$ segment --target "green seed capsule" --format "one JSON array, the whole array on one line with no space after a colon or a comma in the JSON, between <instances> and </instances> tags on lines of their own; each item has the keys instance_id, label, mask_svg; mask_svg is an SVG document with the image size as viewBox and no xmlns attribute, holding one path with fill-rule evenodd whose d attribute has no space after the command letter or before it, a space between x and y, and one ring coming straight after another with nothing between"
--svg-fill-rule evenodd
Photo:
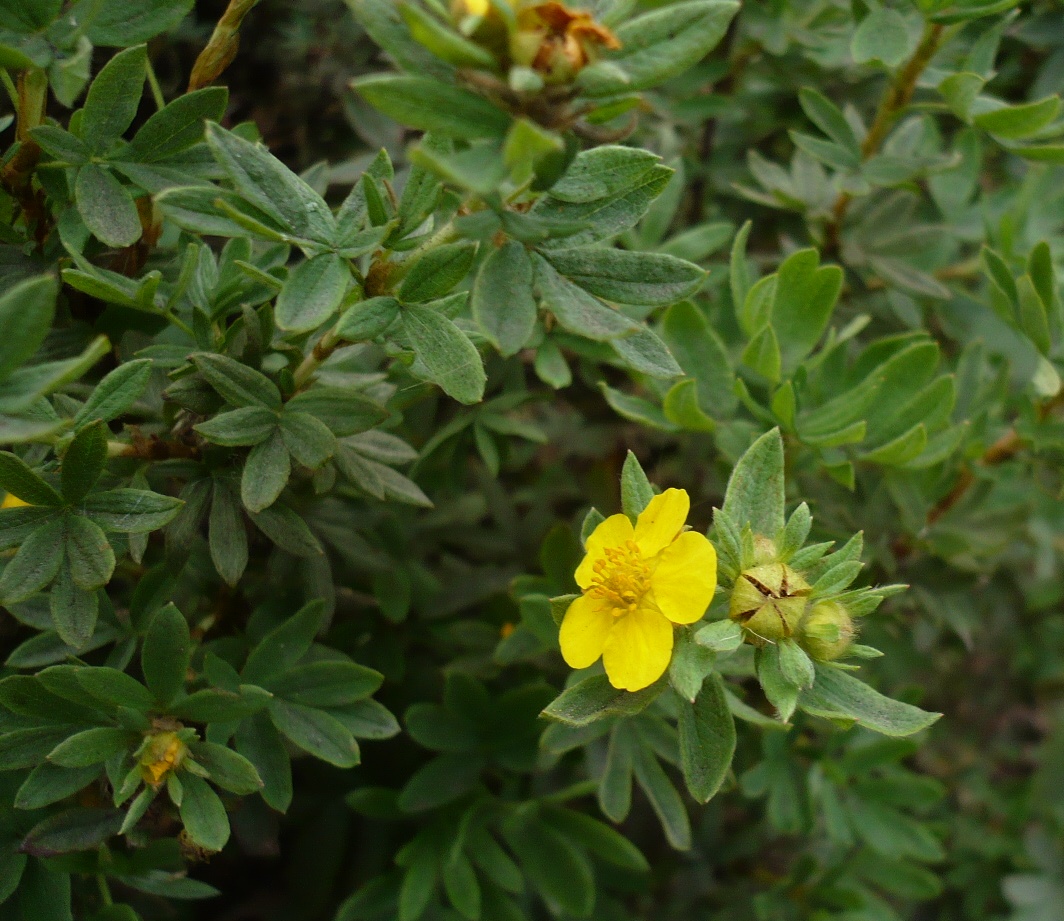
<instances>
[{"instance_id":1,"label":"green seed capsule","mask_svg":"<svg viewBox=\"0 0 1064 921\"><path fill-rule=\"evenodd\" d=\"M771 563L753 567L743 572L736 581L731 600L730 617L743 626L747 641L755 645L778 641L794 634L805 612L810 588L808 582L796 571L783 563Z\"/></svg>"}]
</instances>

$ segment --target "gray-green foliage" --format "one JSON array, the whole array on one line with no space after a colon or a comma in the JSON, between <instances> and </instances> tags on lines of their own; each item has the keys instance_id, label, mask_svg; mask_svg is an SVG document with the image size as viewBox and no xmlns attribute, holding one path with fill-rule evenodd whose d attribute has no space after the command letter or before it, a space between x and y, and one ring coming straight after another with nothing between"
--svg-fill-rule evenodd
<instances>
[{"instance_id":1,"label":"gray-green foliage","mask_svg":"<svg viewBox=\"0 0 1064 921\"><path fill-rule=\"evenodd\" d=\"M283 11L255 3L234 0L200 61L218 82L184 93L191 59L215 24L191 20L192 0L0 0L0 66L9 104L0 174L0 510L0 914L21 921L212 917L219 886L235 913L343 921L667 916L858 921L1052 919L1062 893L1061 728L1031 704L1057 702L1061 674L1061 429L1064 14L1055 0L918 0L910 4L615 0L560 4L426 0L302 0ZM611 513L636 521L659 489L684 487L718 557L718 592L699 622L675 628L671 665L654 685L618 691L598 666L571 674L558 655L559 627L580 589L573 577L589 535ZM247 113L264 111L241 66L292 78L311 57L338 104L321 111L296 91L269 102L305 126L296 145L268 146ZM278 851L286 871L264 883L259 859Z\"/></svg>"}]
</instances>

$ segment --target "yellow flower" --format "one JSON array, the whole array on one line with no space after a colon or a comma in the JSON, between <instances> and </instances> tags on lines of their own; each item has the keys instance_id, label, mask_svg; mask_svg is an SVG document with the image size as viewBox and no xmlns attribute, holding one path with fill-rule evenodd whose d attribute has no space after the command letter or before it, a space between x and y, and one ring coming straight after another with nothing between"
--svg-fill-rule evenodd
<instances>
[{"instance_id":1,"label":"yellow flower","mask_svg":"<svg viewBox=\"0 0 1064 921\"><path fill-rule=\"evenodd\" d=\"M186 744L174 731L157 733L151 737L140 758L141 775L148 784L157 787L163 782L167 775L180 767L188 751Z\"/></svg>"},{"instance_id":2,"label":"yellow flower","mask_svg":"<svg viewBox=\"0 0 1064 921\"><path fill-rule=\"evenodd\" d=\"M607 676L614 687L635 692L654 683L667 669L673 649L673 624L690 624L702 618L716 589L716 552L706 536L684 529L691 502L686 490L670 489L652 499L633 526L625 515L614 515L604 520L587 539L586 554L574 577L584 593L568 608L560 632L561 651L568 666L578 669L588 667L602 657Z\"/></svg>"},{"instance_id":3,"label":"yellow flower","mask_svg":"<svg viewBox=\"0 0 1064 921\"><path fill-rule=\"evenodd\" d=\"M25 507L31 504L17 497L12 494L8 493L3 500L2 504L0 504L0 508L8 509L12 508Z\"/></svg>"},{"instance_id":4,"label":"yellow flower","mask_svg":"<svg viewBox=\"0 0 1064 921\"><path fill-rule=\"evenodd\" d=\"M491 8L490 0L457 0L453 4L454 12L458 15L486 16Z\"/></svg>"}]
</instances>

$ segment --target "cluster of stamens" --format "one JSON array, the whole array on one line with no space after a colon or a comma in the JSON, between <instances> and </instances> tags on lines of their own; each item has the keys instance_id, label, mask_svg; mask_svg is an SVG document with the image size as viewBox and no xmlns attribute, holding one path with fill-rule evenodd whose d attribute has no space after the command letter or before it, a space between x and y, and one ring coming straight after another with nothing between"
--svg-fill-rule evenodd
<instances>
[{"instance_id":1,"label":"cluster of stamens","mask_svg":"<svg viewBox=\"0 0 1064 921\"><path fill-rule=\"evenodd\" d=\"M613 607L616 616L634 611L650 586L650 570L635 542L631 540L620 546L604 550L605 557L597 560L593 566L594 574L592 584L587 591L588 595L605 600Z\"/></svg>"}]
</instances>

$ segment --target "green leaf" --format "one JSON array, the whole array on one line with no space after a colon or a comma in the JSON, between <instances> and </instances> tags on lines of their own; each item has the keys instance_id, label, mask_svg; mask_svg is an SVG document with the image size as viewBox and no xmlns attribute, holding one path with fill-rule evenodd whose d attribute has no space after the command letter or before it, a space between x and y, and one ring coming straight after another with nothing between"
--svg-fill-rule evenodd
<instances>
[{"instance_id":1,"label":"green leaf","mask_svg":"<svg viewBox=\"0 0 1064 921\"><path fill-rule=\"evenodd\" d=\"M473 289L471 306L474 319L483 333L505 357L514 355L528 342L534 330L538 311L533 291L534 274L532 262L525 247L517 241L509 241L489 255L480 268Z\"/></svg>"},{"instance_id":2,"label":"green leaf","mask_svg":"<svg viewBox=\"0 0 1064 921\"><path fill-rule=\"evenodd\" d=\"M82 504L87 516L106 531L131 534L145 533L159 529L171 521L183 507L183 501L146 490L120 488L90 495Z\"/></svg>"},{"instance_id":3,"label":"green leaf","mask_svg":"<svg viewBox=\"0 0 1064 921\"><path fill-rule=\"evenodd\" d=\"M324 244L332 244L337 233L336 223L331 210L320 195L267 151L262 145L253 143L210 122L207 127L206 136L212 152L243 199L260 212L298 237Z\"/></svg>"},{"instance_id":4,"label":"green leaf","mask_svg":"<svg viewBox=\"0 0 1064 921\"><path fill-rule=\"evenodd\" d=\"M212 782L224 789L239 795L249 795L260 791L264 786L254 766L247 758L227 747L209 742L195 742L190 748L190 753L198 765L206 769Z\"/></svg>"},{"instance_id":5,"label":"green leaf","mask_svg":"<svg viewBox=\"0 0 1064 921\"><path fill-rule=\"evenodd\" d=\"M978 74L963 72L949 75L938 85L938 91L954 114L967 123L971 124L973 106L987 80Z\"/></svg>"},{"instance_id":6,"label":"green leaf","mask_svg":"<svg viewBox=\"0 0 1064 921\"><path fill-rule=\"evenodd\" d=\"M317 758L339 767L346 768L354 767L360 760L359 747L353 735L339 720L325 711L277 699L272 702L268 712L273 723L293 744Z\"/></svg>"},{"instance_id":7,"label":"green leaf","mask_svg":"<svg viewBox=\"0 0 1064 921\"><path fill-rule=\"evenodd\" d=\"M115 554L103 530L88 518L73 515L66 518L66 531L65 550L70 573L75 585L83 591L93 591L107 584L115 568Z\"/></svg>"},{"instance_id":8,"label":"green leaf","mask_svg":"<svg viewBox=\"0 0 1064 921\"><path fill-rule=\"evenodd\" d=\"M391 297L375 297L351 306L342 315L336 329L337 336L345 341L354 342L369 341L381 335L398 319L400 306L397 300Z\"/></svg>"},{"instance_id":9,"label":"green leaf","mask_svg":"<svg viewBox=\"0 0 1064 921\"><path fill-rule=\"evenodd\" d=\"M61 567L56 580L49 594L49 602L51 618L59 637L65 644L80 650L87 646L94 633L98 615L99 603L97 592L82 589L75 583L72 564L67 559Z\"/></svg>"},{"instance_id":10,"label":"green leaf","mask_svg":"<svg viewBox=\"0 0 1064 921\"><path fill-rule=\"evenodd\" d=\"M647 873L650 869L647 859L638 848L621 833L595 818L573 810L551 808L544 816L549 825L602 860L633 873Z\"/></svg>"},{"instance_id":11,"label":"green leaf","mask_svg":"<svg viewBox=\"0 0 1064 921\"><path fill-rule=\"evenodd\" d=\"M653 428L668 432L675 432L679 430L679 426L670 420L658 406L643 398L611 388L603 381L598 384L608 404L622 417L647 428Z\"/></svg>"},{"instance_id":12,"label":"green leaf","mask_svg":"<svg viewBox=\"0 0 1064 921\"><path fill-rule=\"evenodd\" d=\"M1047 304L1039 292L1029 274L1025 274L1017 280L1019 315L1020 326L1043 355L1048 355L1052 347L1049 316L1047 312ZM1055 290L1055 286L1050 291Z\"/></svg>"},{"instance_id":13,"label":"green leaf","mask_svg":"<svg viewBox=\"0 0 1064 921\"><path fill-rule=\"evenodd\" d=\"M236 735L236 744L239 751L253 764L264 784L261 794L266 803L272 808L282 813L286 812L291 802L293 792L290 759L283 739L265 713L259 713L240 723Z\"/></svg>"},{"instance_id":14,"label":"green leaf","mask_svg":"<svg viewBox=\"0 0 1064 921\"><path fill-rule=\"evenodd\" d=\"M208 382L226 401L236 406L261 406L274 410L280 410L282 403L280 392L269 378L257 371L224 355L201 352L191 356L193 363Z\"/></svg>"},{"instance_id":15,"label":"green leaf","mask_svg":"<svg viewBox=\"0 0 1064 921\"><path fill-rule=\"evenodd\" d=\"M84 851L93 851L117 833L122 823L122 814L112 809L90 808L78 808L68 810L48 817L33 828L22 842L21 850L40 859Z\"/></svg>"},{"instance_id":16,"label":"green leaf","mask_svg":"<svg viewBox=\"0 0 1064 921\"><path fill-rule=\"evenodd\" d=\"M62 496L46 482L20 458L11 452L0 451L0 487L6 492L33 506L39 506L55 508L61 507L64 503Z\"/></svg>"},{"instance_id":17,"label":"green leaf","mask_svg":"<svg viewBox=\"0 0 1064 921\"><path fill-rule=\"evenodd\" d=\"M624 364L633 370L657 379L671 379L682 376L683 372L664 343L652 330L644 327L632 335L614 340L610 343Z\"/></svg>"},{"instance_id":18,"label":"green leaf","mask_svg":"<svg viewBox=\"0 0 1064 921\"><path fill-rule=\"evenodd\" d=\"M195 692L171 705L169 710L177 718L188 721L208 723L221 723L227 728L265 709L269 705L271 697L265 690L252 685L240 685L238 691L232 691L207 688Z\"/></svg>"},{"instance_id":19,"label":"green leaf","mask_svg":"<svg viewBox=\"0 0 1064 921\"><path fill-rule=\"evenodd\" d=\"M727 516L741 528L748 525L755 534L773 537L784 527L784 456L782 439L778 429L774 429L756 440L738 461L728 482L723 509Z\"/></svg>"},{"instance_id":20,"label":"green leaf","mask_svg":"<svg viewBox=\"0 0 1064 921\"><path fill-rule=\"evenodd\" d=\"M437 384L449 395L460 402L470 404L479 402L483 397L486 381L486 375L479 352L466 335L449 319L431 306L409 305L402 312L403 327L418 358L427 373L428 379Z\"/></svg>"},{"instance_id":21,"label":"green leaf","mask_svg":"<svg viewBox=\"0 0 1064 921\"><path fill-rule=\"evenodd\" d=\"M351 277L347 262L336 254L324 254L300 263L287 278L277 300L276 309L276 322L281 329L295 333L304 333L315 329L332 318L342 303Z\"/></svg>"},{"instance_id":22,"label":"green leaf","mask_svg":"<svg viewBox=\"0 0 1064 921\"><path fill-rule=\"evenodd\" d=\"M896 67L909 57L911 44L910 35L906 19L897 11L886 7L872 10L861 22L851 40L851 53L855 63L862 64L875 60L881 61L889 67Z\"/></svg>"},{"instance_id":23,"label":"green leaf","mask_svg":"<svg viewBox=\"0 0 1064 921\"><path fill-rule=\"evenodd\" d=\"M165 160L185 151L204 139L205 122L221 120L228 105L228 90L223 87L208 87L179 97L151 116L138 131L122 155L141 163L151 163Z\"/></svg>"},{"instance_id":24,"label":"green leaf","mask_svg":"<svg viewBox=\"0 0 1064 921\"><path fill-rule=\"evenodd\" d=\"M729 619L709 623L697 630L694 635L695 642L717 653L723 654L735 651L743 644L743 637L742 630L738 623Z\"/></svg>"},{"instance_id":25,"label":"green leaf","mask_svg":"<svg viewBox=\"0 0 1064 921\"><path fill-rule=\"evenodd\" d=\"M324 616L324 602L316 601L305 606L265 636L253 649L242 672L243 681L260 684L266 679L292 668L308 651L317 633L322 629Z\"/></svg>"},{"instance_id":26,"label":"green leaf","mask_svg":"<svg viewBox=\"0 0 1064 921\"><path fill-rule=\"evenodd\" d=\"M91 150L80 138L70 132L58 127L50 125L42 125L32 129L31 134L41 148L54 159L65 164L80 166L85 164L91 157Z\"/></svg>"},{"instance_id":27,"label":"green leaf","mask_svg":"<svg viewBox=\"0 0 1064 921\"><path fill-rule=\"evenodd\" d=\"M799 102L804 112L817 127L845 152L847 160L855 166L859 165L861 156L860 146L852 127L838 107L817 90L805 86L799 93Z\"/></svg>"},{"instance_id":28,"label":"green leaf","mask_svg":"<svg viewBox=\"0 0 1064 921\"><path fill-rule=\"evenodd\" d=\"M91 697L115 707L124 707L141 711L149 709L153 702L153 696L141 683L126 673L110 667L87 667L78 669L75 673L75 678L81 686Z\"/></svg>"},{"instance_id":29,"label":"green leaf","mask_svg":"<svg viewBox=\"0 0 1064 921\"><path fill-rule=\"evenodd\" d=\"M48 754L48 760L62 767L71 768L86 767L102 763L115 755L127 751L137 740L137 736L124 729L112 727L95 727L74 734L58 745Z\"/></svg>"},{"instance_id":30,"label":"green leaf","mask_svg":"<svg viewBox=\"0 0 1064 921\"><path fill-rule=\"evenodd\" d=\"M784 638L778 642L779 659L780 669L789 682L800 688L811 688L815 679L814 664L806 652L791 638Z\"/></svg>"},{"instance_id":31,"label":"green leaf","mask_svg":"<svg viewBox=\"0 0 1064 921\"><path fill-rule=\"evenodd\" d=\"M615 31L622 45L621 51L612 58L625 74L626 80L603 81L603 87L591 85L590 90L594 95L641 90L654 86L682 73L698 62L720 42L740 5L729 0L688 0L630 19Z\"/></svg>"},{"instance_id":32,"label":"green leaf","mask_svg":"<svg viewBox=\"0 0 1064 921\"><path fill-rule=\"evenodd\" d=\"M252 522L280 548L295 556L307 559L323 556L324 550L301 516L295 511L281 503L276 503L258 513L251 513Z\"/></svg>"},{"instance_id":33,"label":"green leaf","mask_svg":"<svg viewBox=\"0 0 1064 921\"><path fill-rule=\"evenodd\" d=\"M725 693L724 682L718 674L712 673L706 679L696 699L691 706L682 705L680 709L679 726L681 762L686 783L691 794L698 802L705 803L715 795L727 776L736 747L736 731Z\"/></svg>"},{"instance_id":34,"label":"green leaf","mask_svg":"<svg viewBox=\"0 0 1064 921\"><path fill-rule=\"evenodd\" d=\"M580 153L574 160L564 175L550 190L550 195L558 201L575 204L585 204L610 199L624 194L632 184L645 177L661 164L660 156L642 148L610 145L603 145Z\"/></svg>"},{"instance_id":35,"label":"green leaf","mask_svg":"<svg viewBox=\"0 0 1064 921\"><path fill-rule=\"evenodd\" d=\"M816 664L816 684L801 694L800 705L806 713L831 719L851 720L864 727L889 736L904 737L926 729L940 718L941 714L928 712L907 704L887 698L847 672L831 665Z\"/></svg>"},{"instance_id":36,"label":"green leaf","mask_svg":"<svg viewBox=\"0 0 1064 921\"><path fill-rule=\"evenodd\" d=\"M87 35L94 45L109 47L123 47L135 42L145 42L174 27L184 19L192 9L195 0L140 0L132 9L125 0L95 0L91 7L92 15L87 28Z\"/></svg>"},{"instance_id":37,"label":"green leaf","mask_svg":"<svg viewBox=\"0 0 1064 921\"><path fill-rule=\"evenodd\" d=\"M218 573L228 585L236 585L248 564L248 541L241 508L229 483L216 479L213 487L208 529L208 542L211 558Z\"/></svg>"},{"instance_id":38,"label":"green leaf","mask_svg":"<svg viewBox=\"0 0 1064 921\"><path fill-rule=\"evenodd\" d=\"M782 366L782 359L780 346L777 335L771 325L765 325L751 340L743 351L742 358L742 363L773 383L780 382Z\"/></svg>"},{"instance_id":39,"label":"green leaf","mask_svg":"<svg viewBox=\"0 0 1064 921\"><path fill-rule=\"evenodd\" d=\"M185 830L192 842L207 851L214 852L222 850L229 838L230 828L225 806L218 796L204 780L186 771L182 773L183 796L179 812Z\"/></svg>"},{"instance_id":40,"label":"green leaf","mask_svg":"<svg viewBox=\"0 0 1064 921\"><path fill-rule=\"evenodd\" d=\"M172 604L168 604L157 613L152 620L144 640L141 656L141 665L147 686L159 703L165 705L171 704L184 689L192 651L188 622L182 613Z\"/></svg>"},{"instance_id":41,"label":"green leaf","mask_svg":"<svg viewBox=\"0 0 1064 921\"><path fill-rule=\"evenodd\" d=\"M583 680L564 691L542 711L542 715L550 719L573 726L585 726L599 719L614 716L629 716L643 711L661 692L664 686L659 682L635 693L614 688L605 675L597 675Z\"/></svg>"},{"instance_id":42,"label":"green leaf","mask_svg":"<svg viewBox=\"0 0 1064 921\"><path fill-rule=\"evenodd\" d=\"M224 412L194 426L195 431L212 443L225 446L253 446L265 440L277 429L279 421L278 414L261 406L245 406L228 412Z\"/></svg>"},{"instance_id":43,"label":"green leaf","mask_svg":"<svg viewBox=\"0 0 1064 921\"><path fill-rule=\"evenodd\" d=\"M110 170L96 163L89 163L80 169L75 186L75 198L79 212L87 227L97 238L108 246L117 248L131 246L141 238L143 231L137 208L128 189L118 181Z\"/></svg>"},{"instance_id":44,"label":"green leaf","mask_svg":"<svg viewBox=\"0 0 1064 921\"><path fill-rule=\"evenodd\" d=\"M665 315L662 331L663 337L670 351L684 372L696 380L699 407L711 416L723 416L732 410L736 404L733 388L734 376L724 344L694 303L683 301L674 305Z\"/></svg>"},{"instance_id":45,"label":"green leaf","mask_svg":"<svg viewBox=\"0 0 1064 921\"><path fill-rule=\"evenodd\" d=\"M64 559L64 525L62 520L53 519L35 529L23 542L14 558L9 561L0 576L0 604L9 605L27 599L51 583L59 571Z\"/></svg>"},{"instance_id":46,"label":"green leaf","mask_svg":"<svg viewBox=\"0 0 1064 921\"><path fill-rule=\"evenodd\" d=\"M589 917L594 909L596 892L592 868L586 856L568 838L543 822L531 820L505 831L507 841L517 858L518 863L530 884L535 887L549 904L556 905L566 914L580 918Z\"/></svg>"},{"instance_id":47,"label":"green leaf","mask_svg":"<svg viewBox=\"0 0 1064 921\"><path fill-rule=\"evenodd\" d=\"M779 343L785 370L793 369L815 346L825 331L841 291L843 275L838 266L819 266L819 256L816 250L810 249L794 253L780 266L771 315L771 324Z\"/></svg>"},{"instance_id":48,"label":"green leaf","mask_svg":"<svg viewBox=\"0 0 1064 921\"><path fill-rule=\"evenodd\" d=\"M81 119L82 138L95 153L103 152L131 126L140 104L146 75L147 53L144 44L117 53L99 73L88 91Z\"/></svg>"},{"instance_id":49,"label":"green leaf","mask_svg":"<svg viewBox=\"0 0 1064 921\"><path fill-rule=\"evenodd\" d=\"M298 394L286 403L286 410L310 414L322 422L338 437L345 437L368 431L388 418L388 410L357 389L317 384L311 388Z\"/></svg>"},{"instance_id":50,"label":"green leaf","mask_svg":"<svg viewBox=\"0 0 1064 921\"><path fill-rule=\"evenodd\" d=\"M638 331L639 325L619 311L609 307L560 275L545 259L537 254L533 258L536 275L536 283L545 308L555 315L563 328L596 341L606 341L629 335Z\"/></svg>"},{"instance_id":51,"label":"green leaf","mask_svg":"<svg viewBox=\"0 0 1064 921\"><path fill-rule=\"evenodd\" d=\"M401 283L398 293L400 300L410 303L419 303L440 298L447 294L466 277L476 254L476 244L469 241L435 246L417 260Z\"/></svg>"},{"instance_id":52,"label":"green leaf","mask_svg":"<svg viewBox=\"0 0 1064 921\"><path fill-rule=\"evenodd\" d=\"M122 364L106 375L95 388L89 398L75 416L75 423L79 425L98 420L104 422L108 422L122 415L140 398L146 388L151 375L152 363L151 359L137 359Z\"/></svg>"},{"instance_id":53,"label":"green leaf","mask_svg":"<svg viewBox=\"0 0 1064 921\"><path fill-rule=\"evenodd\" d=\"M798 703L800 688L783 669L779 644L767 644L759 650L757 658L757 674L765 695L778 712L779 719L785 723L790 720Z\"/></svg>"},{"instance_id":54,"label":"green leaf","mask_svg":"<svg viewBox=\"0 0 1064 921\"><path fill-rule=\"evenodd\" d=\"M341 707L364 699L374 693L381 685L384 677L378 672L352 662L338 661L320 661L296 667L276 675L264 682L264 687L276 696L295 703L313 707Z\"/></svg>"},{"instance_id":55,"label":"green leaf","mask_svg":"<svg viewBox=\"0 0 1064 921\"><path fill-rule=\"evenodd\" d=\"M1035 102L1012 106L1004 105L975 115L973 119L975 125L999 137L1014 140L1024 139L1037 134L1053 122L1061 110L1062 101L1059 96L1054 95Z\"/></svg>"},{"instance_id":56,"label":"green leaf","mask_svg":"<svg viewBox=\"0 0 1064 921\"><path fill-rule=\"evenodd\" d=\"M480 95L444 82L423 77L392 75L378 75L357 79L353 84L356 91L372 106L390 118L415 129L466 140L504 136L511 125L511 118Z\"/></svg>"},{"instance_id":57,"label":"green leaf","mask_svg":"<svg viewBox=\"0 0 1064 921\"><path fill-rule=\"evenodd\" d=\"M43 763L34 768L18 790L15 796L14 804L17 809L30 810L39 809L60 801L83 789L100 774L100 766L70 769L60 767L50 763Z\"/></svg>"},{"instance_id":58,"label":"green leaf","mask_svg":"<svg viewBox=\"0 0 1064 921\"><path fill-rule=\"evenodd\" d=\"M582 247L575 249L551 250L544 256L558 272L588 292L606 300L635 305L656 306L672 304L697 292L705 280L706 273L696 265L674 257L658 253L642 253L610 248Z\"/></svg>"},{"instance_id":59,"label":"green leaf","mask_svg":"<svg viewBox=\"0 0 1064 921\"><path fill-rule=\"evenodd\" d=\"M638 517L645 509L653 498L655 493L636 455L629 449L623 465L620 481L622 508L634 525Z\"/></svg>"},{"instance_id":60,"label":"green leaf","mask_svg":"<svg viewBox=\"0 0 1064 921\"><path fill-rule=\"evenodd\" d=\"M107 457L107 428L102 422L96 422L81 429L70 444L63 456L61 471L61 485L64 498L71 504L79 504L93 488L103 472Z\"/></svg>"},{"instance_id":61,"label":"green leaf","mask_svg":"<svg viewBox=\"0 0 1064 921\"><path fill-rule=\"evenodd\" d=\"M296 461L306 467L313 470L320 467L336 452L336 439L328 427L318 419L311 415L286 408L282 415L279 430L287 450Z\"/></svg>"},{"instance_id":62,"label":"green leaf","mask_svg":"<svg viewBox=\"0 0 1064 921\"><path fill-rule=\"evenodd\" d=\"M25 280L9 288L0 297L0 329L4 330L0 341L0 380L5 379L35 353L49 332L55 312L56 298L59 290L57 279L50 274Z\"/></svg>"},{"instance_id":63,"label":"green leaf","mask_svg":"<svg viewBox=\"0 0 1064 921\"><path fill-rule=\"evenodd\" d=\"M277 429L266 440L252 448L245 464L241 480L241 497L246 508L252 512L260 512L274 503L283 491L288 482L291 472L291 465L289 451L282 433Z\"/></svg>"},{"instance_id":64,"label":"green leaf","mask_svg":"<svg viewBox=\"0 0 1064 921\"><path fill-rule=\"evenodd\" d=\"M401 3L400 12L413 38L439 58L457 67L467 66L491 70L497 69L498 63L494 56L486 49L444 25L439 19L413 3Z\"/></svg>"},{"instance_id":65,"label":"green leaf","mask_svg":"<svg viewBox=\"0 0 1064 921\"><path fill-rule=\"evenodd\" d=\"M690 822L683 801L665 772L648 746L642 746L636 749L634 764L634 774L641 788L647 796L662 826L670 845L678 850L688 850L691 846L691 835Z\"/></svg>"}]
</instances>

